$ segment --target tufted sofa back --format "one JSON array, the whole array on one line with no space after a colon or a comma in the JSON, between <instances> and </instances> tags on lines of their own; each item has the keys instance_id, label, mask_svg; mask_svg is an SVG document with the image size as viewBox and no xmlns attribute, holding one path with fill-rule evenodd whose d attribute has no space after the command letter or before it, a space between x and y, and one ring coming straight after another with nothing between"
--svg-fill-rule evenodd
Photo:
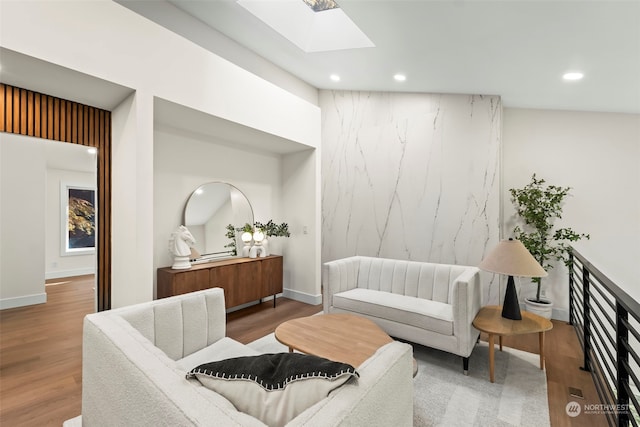
<instances>
[{"instance_id":1,"label":"tufted sofa back","mask_svg":"<svg viewBox=\"0 0 640 427\"><path fill-rule=\"evenodd\" d=\"M451 304L451 286L456 278L465 271L467 267L454 265L429 263L368 257L360 257L357 282L357 287L388 292Z\"/></svg>"},{"instance_id":2,"label":"tufted sofa back","mask_svg":"<svg viewBox=\"0 0 640 427\"><path fill-rule=\"evenodd\" d=\"M451 304L453 289L452 285L459 276L470 268L476 270L474 267L379 258L360 256L355 256L331 262L335 267L330 269L325 265L324 280L331 282L332 293L339 292L356 287L382 291L421 298Z\"/></svg>"},{"instance_id":3,"label":"tufted sofa back","mask_svg":"<svg viewBox=\"0 0 640 427\"><path fill-rule=\"evenodd\" d=\"M162 299L113 310L110 314L122 317L157 347L173 360L178 360L215 342L224 337L226 333L226 316L223 289L215 288L188 294L166 300Z\"/></svg>"}]
</instances>

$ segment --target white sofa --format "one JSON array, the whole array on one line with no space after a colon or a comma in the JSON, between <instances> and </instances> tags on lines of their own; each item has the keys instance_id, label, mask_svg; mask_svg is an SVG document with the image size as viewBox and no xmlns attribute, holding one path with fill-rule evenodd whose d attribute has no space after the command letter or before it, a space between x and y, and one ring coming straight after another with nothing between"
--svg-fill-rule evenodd
<instances>
[{"instance_id":1,"label":"white sofa","mask_svg":"<svg viewBox=\"0 0 640 427\"><path fill-rule=\"evenodd\" d=\"M89 315L84 320L83 357L82 426L265 426L260 420L239 411L224 397L203 386L196 380L186 380L185 373L202 363L238 356L255 355L256 351L225 336L225 309L222 289L216 288ZM361 377L345 384L289 422L287 426L386 426L390 425L411 426L413 419L412 352L410 345L394 342L381 348L357 369Z\"/></svg>"},{"instance_id":2,"label":"white sofa","mask_svg":"<svg viewBox=\"0 0 640 427\"><path fill-rule=\"evenodd\" d=\"M463 357L463 370L466 375L468 369L468 360L480 333L471 324L481 305L481 295L479 269L475 267L377 258L361 256L356 256L324 263L322 276L324 313L340 312L353 313L371 319L391 336L449 352Z\"/></svg>"}]
</instances>

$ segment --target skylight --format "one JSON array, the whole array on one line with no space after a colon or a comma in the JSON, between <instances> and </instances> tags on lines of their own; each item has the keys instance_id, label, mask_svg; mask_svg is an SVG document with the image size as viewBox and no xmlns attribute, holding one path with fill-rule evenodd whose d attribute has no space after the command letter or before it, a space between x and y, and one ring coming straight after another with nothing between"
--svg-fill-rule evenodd
<instances>
[{"instance_id":1,"label":"skylight","mask_svg":"<svg viewBox=\"0 0 640 427\"><path fill-rule=\"evenodd\" d=\"M306 4L315 12L320 12L332 9L339 8L339 5L333 0L301 0Z\"/></svg>"},{"instance_id":2,"label":"skylight","mask_svg":"<svg viewBox=\"0 0 640 427\"><path fill-rule=\"evenodd\" d=\"M370 47L376 47L371 41L356 25L333 0L237 0L237 3L306 53ZM309 3L325 6L328 2L336 6L332 8L323 8L321 12L316 12Z\"/></svg>"}]
</instances>

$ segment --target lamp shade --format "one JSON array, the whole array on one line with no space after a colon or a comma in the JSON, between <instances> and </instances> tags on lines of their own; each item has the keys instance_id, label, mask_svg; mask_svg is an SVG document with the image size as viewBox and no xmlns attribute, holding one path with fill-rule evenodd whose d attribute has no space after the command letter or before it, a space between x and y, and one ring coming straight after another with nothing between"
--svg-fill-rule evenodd
<instances>
[{"instance_id":1,"label":"lamp shade","mask_svg":"<svg viewBox=\"0 0 640 427\"><path fill-rule=\"evenodd\" d=\"M261 243L264 239L265 236L263 232L259 229L257 229L253 234L253 240L257 243Z\"/></svg>"},{"instance_id":2,"label":"lamp shade","mask_svg":"<svg viewBox=\"0 0 640 427\"><path fill-rule=\"evenodd\" d=\"M249 232L245 232L241 235L241 239L244 243L248 243L251 242L252 238L252 234Z\"/></svg>"},{"instance_id":3,"label":"lamp shade","mask_svg":"<svg viewBox=\"0 0 640 427\"><path fill-rule=\"evenodd\" d=\"M529 277L547 277L547 273L526 248L521 241L510 239L500 241L496 247L482 260L478 267L486 271L512 276Z\"/></svg>"}]
</instances>

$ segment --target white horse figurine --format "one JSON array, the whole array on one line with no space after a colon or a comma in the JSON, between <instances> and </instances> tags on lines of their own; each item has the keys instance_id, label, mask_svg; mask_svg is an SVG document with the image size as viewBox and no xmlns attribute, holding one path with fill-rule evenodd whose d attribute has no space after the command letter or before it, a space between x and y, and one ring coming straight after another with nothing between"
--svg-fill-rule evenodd
<instances>
[{"instance_id":1,"label":"white horse figurine","mask_svg":"<svg viewBox=\"0 0 640 427\"><path fill-rule=\"evenodd\" d=\"M191 248L195 243L195 238L184 225L180 225L177 230L172 233L169 242L169 251L174 257L174 264L172 265L172 269L187 269L191 267L191 265L189 261L191 253Z\"/></svg>"}]
</instances>

